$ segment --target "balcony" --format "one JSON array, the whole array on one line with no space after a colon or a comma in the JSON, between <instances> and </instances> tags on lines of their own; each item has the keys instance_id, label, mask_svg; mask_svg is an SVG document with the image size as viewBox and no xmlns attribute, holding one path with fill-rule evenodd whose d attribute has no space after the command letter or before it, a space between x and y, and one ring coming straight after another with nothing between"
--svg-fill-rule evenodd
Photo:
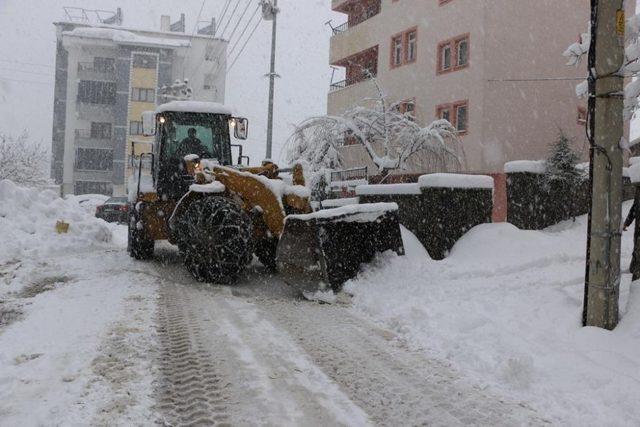
<instances>
[{"instance_id":1,"label":"balcony","mask_svg":"<svg viewBox=\"0 0 640 427\"><path fill-rule=\"evenodd\" d=\"M90 148L113 148L113 138L100 135L92 134L91 130L85 129L75 129L75 144L77 147Z\"/></svg>"},{"instance_id":2,"label":"balcony","mask_svg":"<svg viewBox=\"0 0 640 427\"><path fill-rule=\"evenodd\" d=\"M94 122L114 122L115 110L115 104L100 104L78 101L77 104L78 119Z\"/></svg>"},{"instance_id":3,"label":"balcony","mask_svg":"<svg viewBox=\"0 0 640 427\"><path fill-rule=\"evenodd\" d=\"M99 65L92 62L78 62L78 78L82 80L92 80L114 82L116 81L116 73L115 66L109 65Z\"/></svg>"},{"instance_id":4,"label":"balcony","mask_svg":"<svg viewBox=\"0 0 640 427\"><path fill-rule=\"evenodd\" d=\"M334 1L333 6L336 11L344 13L348 15L348 22L333 28L333 35L335 36L341 34L365 21L366 21L381 13L381 0L351 0L345 1L338 2Z\"/></svg>"},{"instance_id":5,"label":"balcony","mask_svg":"<svg viewBox=\"0 0 640 427\"><path fill-rule=\"evenodd\" d=\"M346 79L342 81L332 84L330 88L330 92L337 91L364 81L366 81L377 76L378 64L378 45L355 54L334 63L334 65L346 68Z\"/></svg>"},{"instance_id":6,"label":"balcony","mask_svg":"<svg viewBox=\"0 0 640 427\"><path fill-rule=\"evenodd\" d=\"M334 83L330 85L330 93L347 88L347 87L366 81L371 80L372 77L377 77L372 74L370 75L365 75L361 78L353 78L347 79Z\"/></svg>"}]
</instances>

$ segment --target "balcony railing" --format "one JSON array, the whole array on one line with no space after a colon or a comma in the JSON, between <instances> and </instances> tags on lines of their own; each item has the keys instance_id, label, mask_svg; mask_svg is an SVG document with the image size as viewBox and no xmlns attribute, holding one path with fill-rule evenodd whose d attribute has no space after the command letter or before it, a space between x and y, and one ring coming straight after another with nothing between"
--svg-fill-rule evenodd
<instances>
[{"instance_id":1,"label":"balcony railing","mask_svg":"<svg viewBox=\"0 0 640 427\"><path fill-rule=\"evenodd\" d=\"M339 171L331 172L331 182L339 182L359 180L368 180L368 170L366 166L361 168L356 168Z\"/></svg>"},{"instance_id":2,"label":"balcony railing","mask_svg":"<svg viewBox=\"0 0 640 427\"><path fill-rule=\"evenodd\" d=\"M78 76L81 78L97 80L115 81L116 73L115 66L102 65L98 66L93 62L78 62Z\"/></svg>"},{"instance_id":3,"label":"balcony railing","mask_svg":"<svg viewBox=\"0 0 640 427\"><path fill-rule=\"evenodd\" d=\"M330 84L330 92L334 92L359 83L370 80L372 78L376 77L376 75L368 73L363 75L363 76L359 78L355 78L347 79L337 82Z\"/></svg>"},{"instance_id":4,"label":"balcony railing","mask_svg":"<svg viewBox=\"0 0 640 427\"><path fill-rule=\"evenodd\" d=\"M332 28L333 34L334 36L343 33L349 29L349 22L345 22L345 23L338 26Z\"/></svg>"},{"instance_id":5,"label":"balcony railing","mask_svg":"<svg viewBox=\"0 0 640 427\"><path fill-rule=\"evenodd\" d=\"M359 13L350 16L349 21L341 25L332 28L334 36L345 32L350 29L371 18L381 13L381 1L378 1L368 6L363 10Z\"/></svg>"}]
</instances>

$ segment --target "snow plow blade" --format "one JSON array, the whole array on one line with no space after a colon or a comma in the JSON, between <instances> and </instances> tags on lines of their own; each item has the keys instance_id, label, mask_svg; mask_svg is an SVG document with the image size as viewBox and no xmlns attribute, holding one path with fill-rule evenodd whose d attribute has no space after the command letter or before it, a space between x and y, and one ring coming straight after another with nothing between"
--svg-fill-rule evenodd
<instances>
[{"instance_id":1,"label":"snow plow blade","mask_svg":"<svg viewBox=\"0 0 640 427\"><path fill-rule=\"evenodd\" d=\"M390 250L404 256L404 250L398 216L398 206L394 202L345 206L304 215L291 215L286 218L284 230L278 245L276 261L279 273L288 284L299 289L303 292L314 292L320 290L330 290L338 291L345 282L356 276L360 269L361 264L371 262L376 254Z\"/></svg>"}]
</instances>

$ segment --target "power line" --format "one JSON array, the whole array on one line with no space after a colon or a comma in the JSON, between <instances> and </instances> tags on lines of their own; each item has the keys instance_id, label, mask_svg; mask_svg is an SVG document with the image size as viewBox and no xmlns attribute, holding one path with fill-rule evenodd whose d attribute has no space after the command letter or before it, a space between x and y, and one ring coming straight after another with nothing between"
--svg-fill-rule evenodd
<instances>
[{"instance_id":1,"label":"power line","mask_svg":"<svg viewBox=\"0 0 640 427\"><path fill-rule=\"evenodd\" d=\"M582 81L586 79L583 77L556 77L552 78L541 78L519 79L488 79L487 82L535 82L558 81Z\"/></svg>"},{"instance_id":2,"label":"power line","mask_svg":"<svg viewBox=\"0 0 640 427\"><path fill-rule=\"evenodd\" d=\"M43 76L52 77L52 73L42 73L25 70L22 70L7 68L0 67L0 70L4 71L8 71L18 73L23 73Z\"/></svg>"},{"instance_id":3,"label":"power line","mask_svg":"<svg viewBox=\"0 0 640 427\"><path fill-rule=\"evenodd\" d=\"M36 66L50 68L55 68L54 66L46 64L42 64L23 62L10 60L6 60L0 59L0 62L15 64L32 66Z\"/></svg>"},{"instance_id":4,"label":"power line","mask_svg":"<svg viewBox=\"0 0 640 427\"><path fill-rule=\"evenodd\" d=\"M15 79L11 78L4 77L0 77L0 80L3 81L7 81L24 83L39 84L47 85L51 85L53 83L51 82L44 82L28 80Z\"/></svg>"},{"instance_id":5,"label":"power line","mask_svg":"<svg viewBox=\"0 0 640 427\"><path fill-rule=\"evenodd\" d=\"M231 41L241 23L245 16L253 0L248 0L244 9L231 33L229 37L229 41ZM222 42L215 56L217 63L216 67L213 73L215 76L218 72L221 67L221 63L220 58L225 48ZM247 22L236 43L237 44L245 33L260 8L260 5L258 5L250 19ZM227 58L231 55L231 51L227 51Z\"/></svg>"},{"instance_id":6,"label":"power line","mask_svg":"<svg viewBox=\"0 0 640 427\"><path fill-rule=\"evenodd\" d=\"M215 39L218 29L225 17L229 7L231 3L231 0L227 0L220 15L220 19L214 30L214 32L211 36L210 40L206 43L205 48L205 55L201 59L197 66L191 71L194 75L199 69L207 56L207 53L210 47L212 48L212 44Z\"/></svg>"},{"instance_id":7,"label":"power line","mask_svg":"<svg viewBox=\"0 0 640 427\"><path fill-rule=\"evenodd\" d=\"M262 16L256 24L253 29L249 36L242 47L242 48L232 63L227 69L227 73L231 70L243 52L247 46L248 43L251 39L260 24L263 20Z\"/></svg>"}]
</instances>

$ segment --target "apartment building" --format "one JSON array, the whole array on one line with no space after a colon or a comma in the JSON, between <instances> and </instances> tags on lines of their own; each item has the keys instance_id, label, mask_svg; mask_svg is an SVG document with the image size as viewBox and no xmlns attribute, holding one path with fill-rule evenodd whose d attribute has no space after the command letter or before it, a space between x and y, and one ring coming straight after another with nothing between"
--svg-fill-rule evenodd
<instances>
[{"instance_id":1,"label":"apartment building","mask_svg":"<svg viewBox=\"0 0 640 427\"><path fill-rule=\"evenodd\" d=\"M214 20L199 26L196 32L185 28L185 15L173 24L169 16L162 16L159 31L150 31L123 27L121 10L108 19L101 19L98 11L94 11L98 18L92 22L91 12L80 8L79 13L71 14L66 7L66 19L54 23L57 33L56 70L52 146L52 178L62 186L63 194L80 194L93 193L120 195L126 193L127 176L131 173L131 151L134 146L137 154L148 150L152 141L142 135L141 115L143 111L155 109L157 105L163 103L161 88L187 78L194 93L194 100L224 102L226 74L226 41L214 38L215 30Z\"/></svg>"},{"instance_id":2,"label":"apartment building","mask_svg":"<svg viewBox=\"0 0 640 427\"><path fill-rule=\"evenodd\" d=\"M333 10L345 14L345 23L334 28L330 51L330 64L345 69L345 80L332 83L328 98L328 114L338 114L367 98L375 97L375 88L370 79L375 76L390 102L401 102L401 111L412 113L420 124L425 125L437 118L446 118L456 127L464 144L468 171L487 173L502 171L505 161L546 158L550 144L561 130L573 139L575 149L587 156L584 102L576 99L575 86L586 76L586 63L577 68L568 67L561 53L588 28L590 8L588 0L332 0ZM349 167L372 165L360 146L347 146L342 149Z\"/></svg>"}]
</instances>

